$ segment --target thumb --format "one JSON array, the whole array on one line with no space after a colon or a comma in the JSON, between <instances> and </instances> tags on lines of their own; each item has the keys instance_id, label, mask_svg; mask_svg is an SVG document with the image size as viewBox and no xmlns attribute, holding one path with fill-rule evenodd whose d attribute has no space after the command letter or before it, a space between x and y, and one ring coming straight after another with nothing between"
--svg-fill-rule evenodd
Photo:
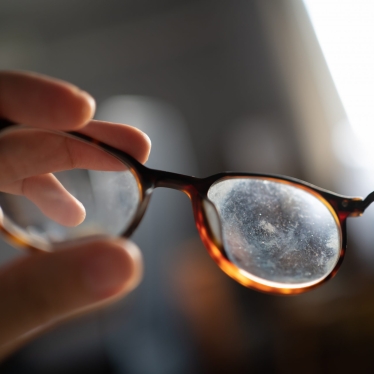
<instances>
[{"instance_id":1,"label":"thumb","mask_svg":"<svg viewBox=\"0 0 374 374\"><path fill-rule=\"evenodd\" d=\"M142 270L140 250L132 243L121 239L113 240L100 239L73 245L52 253L44 253L31 256L26 256L8 265L0 270L0 359L18 347L24 342L54 324L75 314L95 308L119 297L131 291L140 281Z\"/></svg>"}]
</instances>

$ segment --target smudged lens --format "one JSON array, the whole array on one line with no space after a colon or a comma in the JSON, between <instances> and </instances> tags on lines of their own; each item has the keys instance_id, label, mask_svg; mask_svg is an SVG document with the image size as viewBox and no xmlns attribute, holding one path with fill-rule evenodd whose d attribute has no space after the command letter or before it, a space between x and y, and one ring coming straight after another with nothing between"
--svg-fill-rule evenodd
<instances>
[{"instance_id":1,"label":"smudged lens","mask_svg":"<svg viewBox=\"0 0 374 374\"><path fill-rule=\"evenodd\" d=\"M264 280L278 283L280 287L290 285L302 287L307 284L318 282L332 272L339 258L342 245L340 227L334 214L323 201L310 192L291 183L283 182L271 179L249 177L226 179L219 181L212 186L208 193L208 197L215 205L220 216L225 250L230 261L238 267L251 275Z\"/></svg>"}]
</instances>

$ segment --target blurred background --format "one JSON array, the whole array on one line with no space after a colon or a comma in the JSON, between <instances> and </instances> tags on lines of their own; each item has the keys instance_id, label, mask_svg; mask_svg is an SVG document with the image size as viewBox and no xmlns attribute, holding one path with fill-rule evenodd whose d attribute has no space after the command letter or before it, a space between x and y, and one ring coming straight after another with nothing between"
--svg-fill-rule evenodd
<instances>
[{"instance_id":1,"label":"blurred background","mask_svg":"<svg viewBox=\"0 0 374 374\"><path fill-rule=\"evenodd\" d=\"M224 170L275 173L296 177L342 194L364 197L374 189L373 119L374 115L374 4L369 0L199 0L1 0L0 5L0 68L31 70L69 81L90 92L98 101L97 119L128 123L147 132L152 140L152 152L147 166L204 177ZM277 372L288 373L373 372L374 318L374 213L370 208L363 217L348 219L348 252L338 276L321 287L301 296L283 297L262 294L240 286L223 274L209 257L198 237L188 199L184 195L171 190L155 191L146 216L133 238L144 251L145 276L141 286L127 298L104 310L65 324L41 336L0 364L0 373L127 373L132 374ZM5 263L22 254L1 240L0 262Z\"/></svg>"}]
</instances>

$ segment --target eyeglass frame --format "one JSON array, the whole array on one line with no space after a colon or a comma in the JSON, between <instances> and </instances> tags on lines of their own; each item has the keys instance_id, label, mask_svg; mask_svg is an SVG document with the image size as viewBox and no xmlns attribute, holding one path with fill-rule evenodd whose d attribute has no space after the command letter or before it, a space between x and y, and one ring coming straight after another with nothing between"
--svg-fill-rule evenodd
<instances>
[{"instance_id":1,"label":"eyeglass frame","mask_svg":"<svg viewBox=\"0 0 374 374\"><path fill-rule=\"evenodd\" d=\"M145 166L128 154L96 139L75 131L67 132L42 129L42 130L71 137L97 147L116 158L125 165L132 173L136 177L140 194L140 199L137 210L129 227L118 236L129 238L141 221L147 208L154 189L161 187L177 190L185 193L191 200L196 226L202 241L211 257L224 272L239 283L250 288L267 293L287 295L298 294L308 291L320 285L335 276L343 261L347 246L346 218L361 216L365 210L374 200L374 191L365 198L344 196L313 185L307 182L291 177L274 174L234 172L223 172L208 177L202 178L149 168ZM220 223L219 215L214 203L208 199L208 190L219 180L247 177L270 180L295 186L312 194L325 205L336 219L339 225L342 243L338 260L332 271L323 278L302 287L290 284L282 288L274 286L273 282L256 277L235 265L229 258L225 251L221 226L219 233L215 232L207 215L207 211L204 207L204 202L208 204L214 211ZM29 239L23 237L22 233L15 233L8 229L1 218L5 218L0 207L0 231L9 242L31 253L46 252L38 246L32 245ZM0 119L0 131L18 124L4 119Z\"/></svg>"}]
</instances>

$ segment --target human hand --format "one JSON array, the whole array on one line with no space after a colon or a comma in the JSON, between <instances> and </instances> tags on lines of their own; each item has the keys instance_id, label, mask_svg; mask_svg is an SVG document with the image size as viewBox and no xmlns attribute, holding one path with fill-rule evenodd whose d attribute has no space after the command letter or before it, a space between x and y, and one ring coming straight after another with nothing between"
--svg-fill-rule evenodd
<instances>
[{"instance_id":1,"label":"human hand","mask_svg":"<svg viewBox=\"0 0 374 374\"><path fill-rule=\"evenodd\" d=\"M24 256L0 269L0 358L4 357L34 336L49 327L71 316L94 309L130 292L139 283L141 276L141 253L133 243L123 239L101 239L75 243L53 253ZM33 201L46 215L64 225L73 226L83 221L85 216L84 208L73 196L68 193L51 173L89 163L90 167L102 169L117 167L101 156L93 154L82 143L66 142L66 138L55 133L42 133L35 130L7 132L0 139L0 191L23 195ZM124 125L91 120L95 109L95 103L91 96L68 83L34 74L19 72L0 72L0 117L35 128L80 131L128 153L140 161L145 163L150 150L150 143L147 136L135 128ZM58 199L50 197L58 195Z\"/></svg>"}]
</instances>

